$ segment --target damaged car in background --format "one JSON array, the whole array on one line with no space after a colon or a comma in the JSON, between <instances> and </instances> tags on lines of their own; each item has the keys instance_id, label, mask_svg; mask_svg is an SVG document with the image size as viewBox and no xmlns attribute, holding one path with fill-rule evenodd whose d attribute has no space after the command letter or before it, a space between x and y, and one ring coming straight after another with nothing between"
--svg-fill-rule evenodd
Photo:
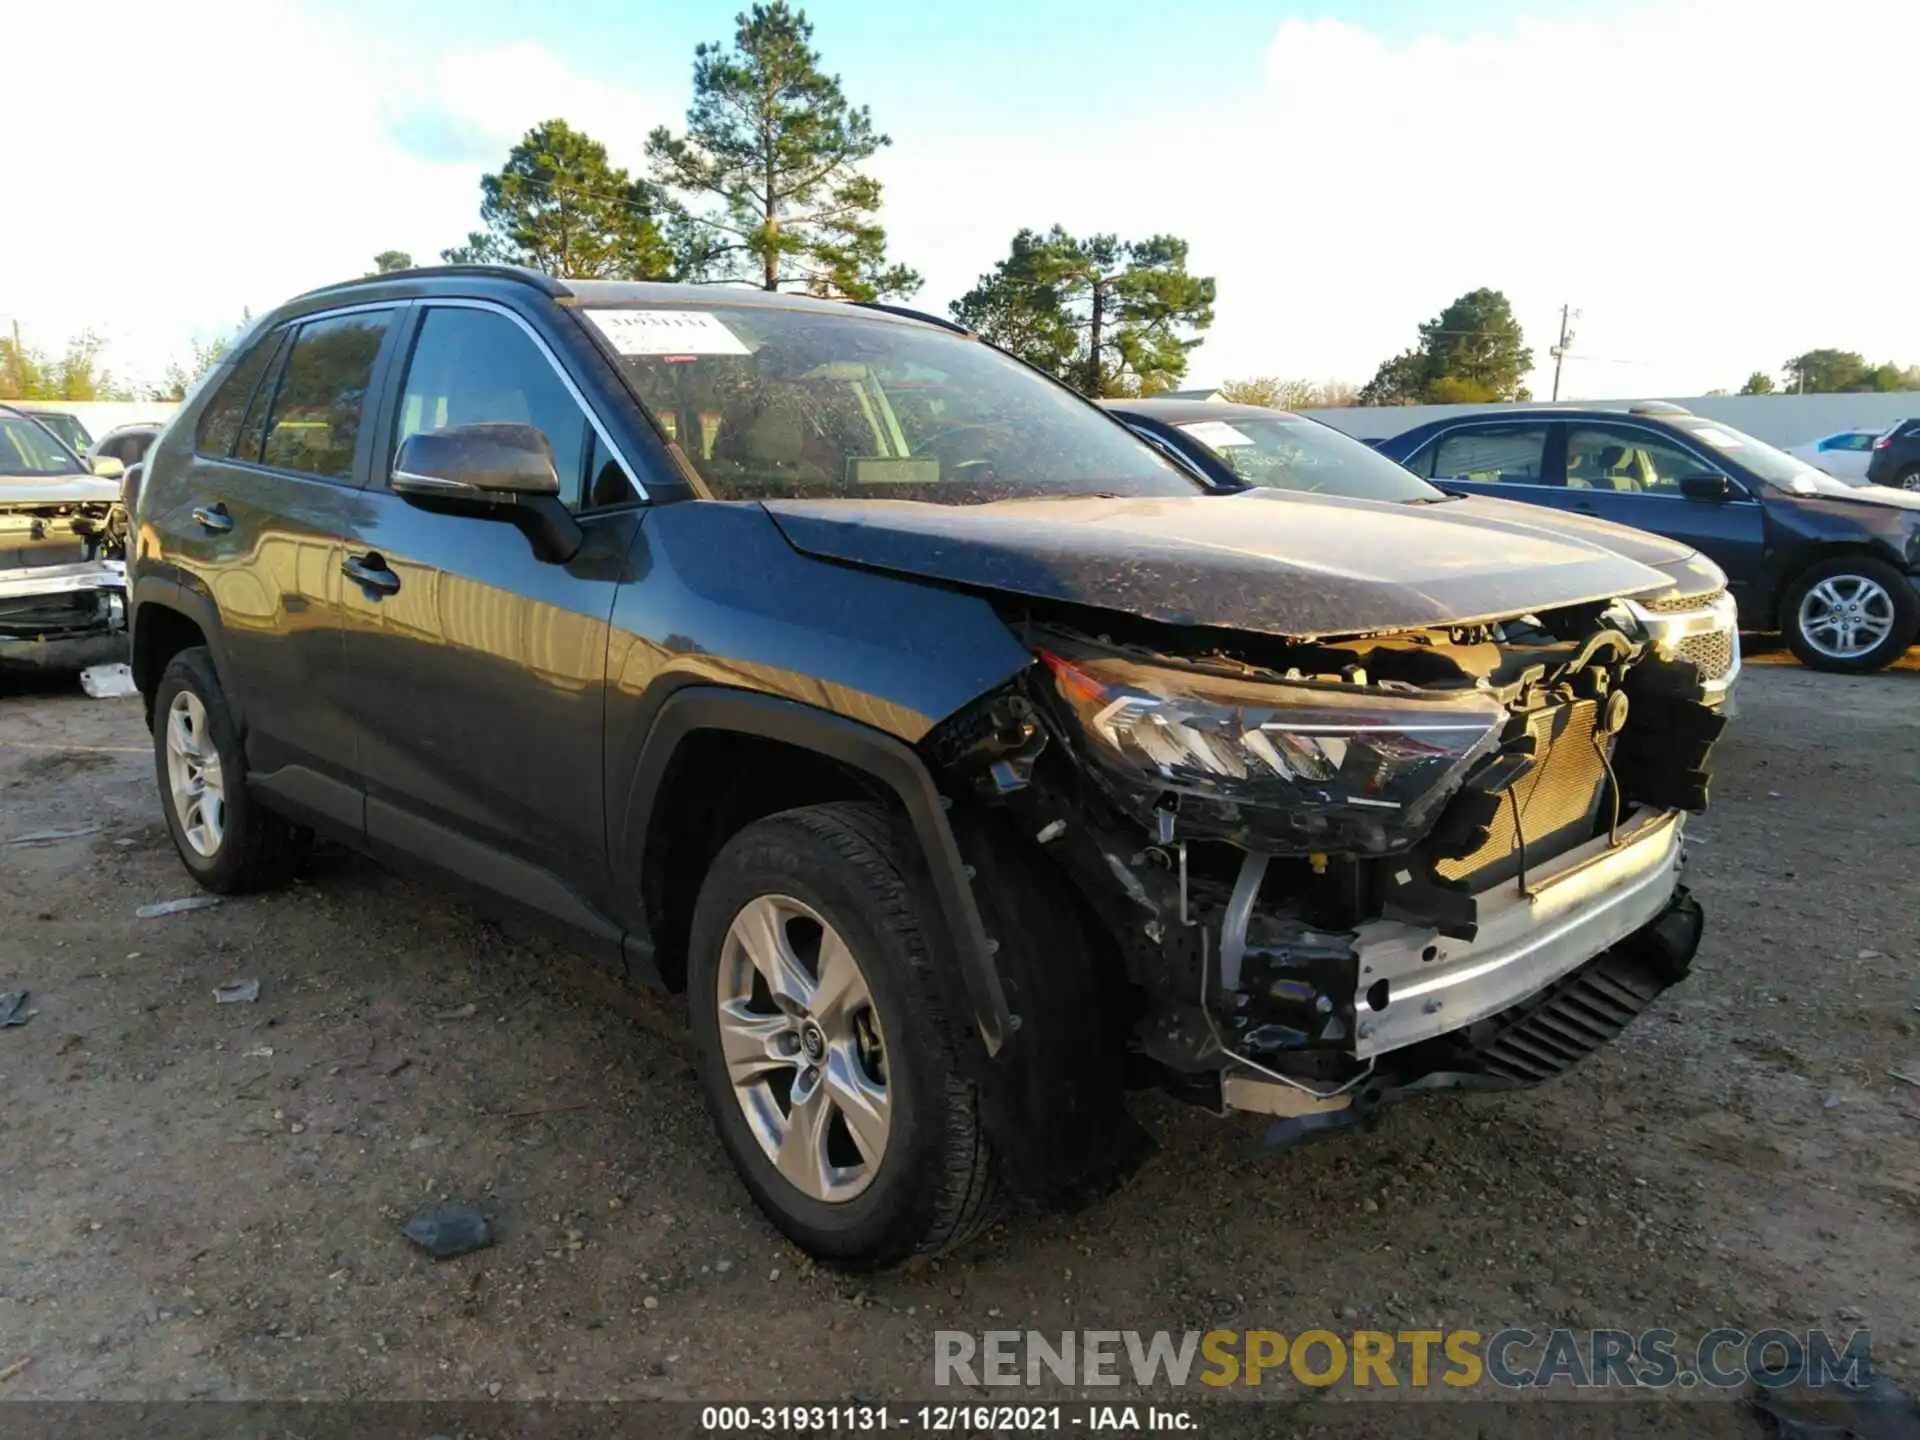
<instances>
[{"instance_id":1,"label":"damaged car in background","mask_svg":"<svg viewBox=\"0 0 1920 1440\"><path fill-rule=\"evenodd\" d=\"M1640 556L1485 508L1258 489L1223 500L1103 411L948 322L888 307L455 266L347 283L292 300L237 343L149 454L135 518L133 670L151 719L160 796L181 861L204 887L236 892L287 882L317 830L546 924L632 979L685 993L702 1088L724 1146L758 1205L796 1243L832 1262L869 1267L955 1247L988 1224L1005 1193L1078 1204L1122 1178L1144 1149L1125 1091L1152 1085L1217 1113L1253 1112L1283 1140L1354 1121L1395 1095L1546 1081L1610 1040L1690 969L1703 918L1681 881L1685 816L1707 805L1710 752L1727 721L1695 662L1666 645L1646 601L1670 593L1691 552L1646 536Z\"/></svg>"},{"instance_id":2,"label":"damaged car in background","mask_svg":"<svg viewBox=\"0 0 1920 1440\"><path fill-rule=\"evenodd\" d=\"M10 407L0 406L0 668L76 670L126 659L126 513L119 500L119 462L102 460L90 466L41 423Z\"/></svg>"}]
</instances>

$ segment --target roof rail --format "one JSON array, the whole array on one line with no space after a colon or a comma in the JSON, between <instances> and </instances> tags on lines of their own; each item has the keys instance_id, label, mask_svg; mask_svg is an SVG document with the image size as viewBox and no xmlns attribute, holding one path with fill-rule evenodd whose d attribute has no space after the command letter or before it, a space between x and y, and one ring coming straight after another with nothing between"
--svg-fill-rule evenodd
<instances>
[{"instance_id":1,"label":"roof rail","mask_svg":"<svg viewBox=\"0 0 1920 1440\"><path fill-rule=\"evenodd\" d=\"M533 286L551 297L564 297L571 293L564 282L552 276L522 266L493 264L457 264L437 266L426 266L363 276L315 288L294 298L302 299L365 285L389 281L403 281L417 278L462 277L487 278L515 281Z\"/></svg>"},{"instance_id":2,"label":"roof rail","mask_svg":"<svg viewBox=\"0 0 1920 1440\"><path fill-rule=\"evenodd\" d=\"M975 333L955 320L907 307L874 301L851 301L855 306L935 325L953 332L971 337Z\"/></svg>"},{"instance_id":3,"label":"roof rail","mask_svg":"<svg viewBox=\"0 0 1920 1440\"><path fill-rule=\"evenodd\" d=\"M1666 415L1689 416L1693 413L1684 407L1665 401L1652 400L1637 402L1629 407L1628 414L1647 416L1661 416Z\"/></svg>"}]
</instances>

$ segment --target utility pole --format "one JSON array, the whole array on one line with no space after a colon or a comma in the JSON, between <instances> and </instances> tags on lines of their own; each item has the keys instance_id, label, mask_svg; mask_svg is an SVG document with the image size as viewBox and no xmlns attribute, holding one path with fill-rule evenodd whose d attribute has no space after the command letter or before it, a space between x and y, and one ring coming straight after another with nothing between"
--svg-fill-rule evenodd
<instances>
[{"instance_id":1,"label":"utility pole","mask_svg":"<svg viewBox=\"0 0 1920 1440\"><path fill-rule=\"evenodd\" d=\"M1578 317L1579 312L1563 304L1560 329L1558 342L1550 351L1555 361L1552 395L1552 400L1557 403L1560 386L1562 363L1574 337L1570 327L1570 319Z\"/></svg>"}]
</instances>

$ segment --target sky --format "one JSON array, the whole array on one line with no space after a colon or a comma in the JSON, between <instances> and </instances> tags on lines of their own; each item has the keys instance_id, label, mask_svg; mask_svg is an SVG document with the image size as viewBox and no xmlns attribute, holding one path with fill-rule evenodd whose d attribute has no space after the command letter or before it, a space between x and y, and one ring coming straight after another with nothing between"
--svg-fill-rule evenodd
<instances>
[{"instance_id":1,"label":"sky","mask_svg":"<svg viewBox=\"0 0 1920 1440\"><path fill-rule=\"evenodd\" d=\"M1920 364L1920 298L1909 241L1920 219L1911 100L1920 8L1910 0L1215 0L1185 8L1140 0L820 0L806 5L824 61L894 142L875 162L893 254L927 277L915 304L940 312L994 264L1020 226L1187 238L1192 270L1218 279L1216 321L1191 359L1190 385L1254 375L1362 382L1459 293L1489 285L1509 295L1535 353L1534 393L1546 397L1562 305L1578 309L1562 398L1701 394L1821 345ZM646 132L683 123L695 43L729 38L739 0L176 0L31 0L8 20L8 109L32 150L13 147L0 210L0 325L49 350L83 328L102 335L114 373L135 382L298 291L362 273L387 248L429 261L477 225L478 180L529 126L556 115L605 142L615 162L640 170Z\"/></svg>"}]
</instances>

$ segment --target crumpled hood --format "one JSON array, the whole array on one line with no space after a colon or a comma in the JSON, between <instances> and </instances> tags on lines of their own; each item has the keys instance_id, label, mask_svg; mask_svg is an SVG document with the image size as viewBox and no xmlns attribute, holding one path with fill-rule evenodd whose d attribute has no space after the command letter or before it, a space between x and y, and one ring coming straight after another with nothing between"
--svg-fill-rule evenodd
<instances>
[{"instance_id":1,"label":"crumpled hood","mask_svg":"<svg viewBox=\"0 0 1920 1440\"><path fill-rule=\"evenodd\" d=\"M1460 500L1421 506L1255 489L1238 495L1124 499L1058 498L957 506L882 500L766 501L765 508L791 544L804 554L961 585L1122 612L1169 624L1219 627L1300 639L1465 623L1671 588L1666 575L1601 544L1522 520L1470 512Z\"/></svg>"},{"instance_id":2,"label":"crumpled hood","mask_svg":"<svg viewBox=\"0 0 1920 1440\"><path fill-rule=\"evenodd\" d=\"M19 504L60 504L80 502L110 502L119 499L120 483L89 474L50 476L11 476L0 474L0 509Z\"/></svg>"}]
</instances>

